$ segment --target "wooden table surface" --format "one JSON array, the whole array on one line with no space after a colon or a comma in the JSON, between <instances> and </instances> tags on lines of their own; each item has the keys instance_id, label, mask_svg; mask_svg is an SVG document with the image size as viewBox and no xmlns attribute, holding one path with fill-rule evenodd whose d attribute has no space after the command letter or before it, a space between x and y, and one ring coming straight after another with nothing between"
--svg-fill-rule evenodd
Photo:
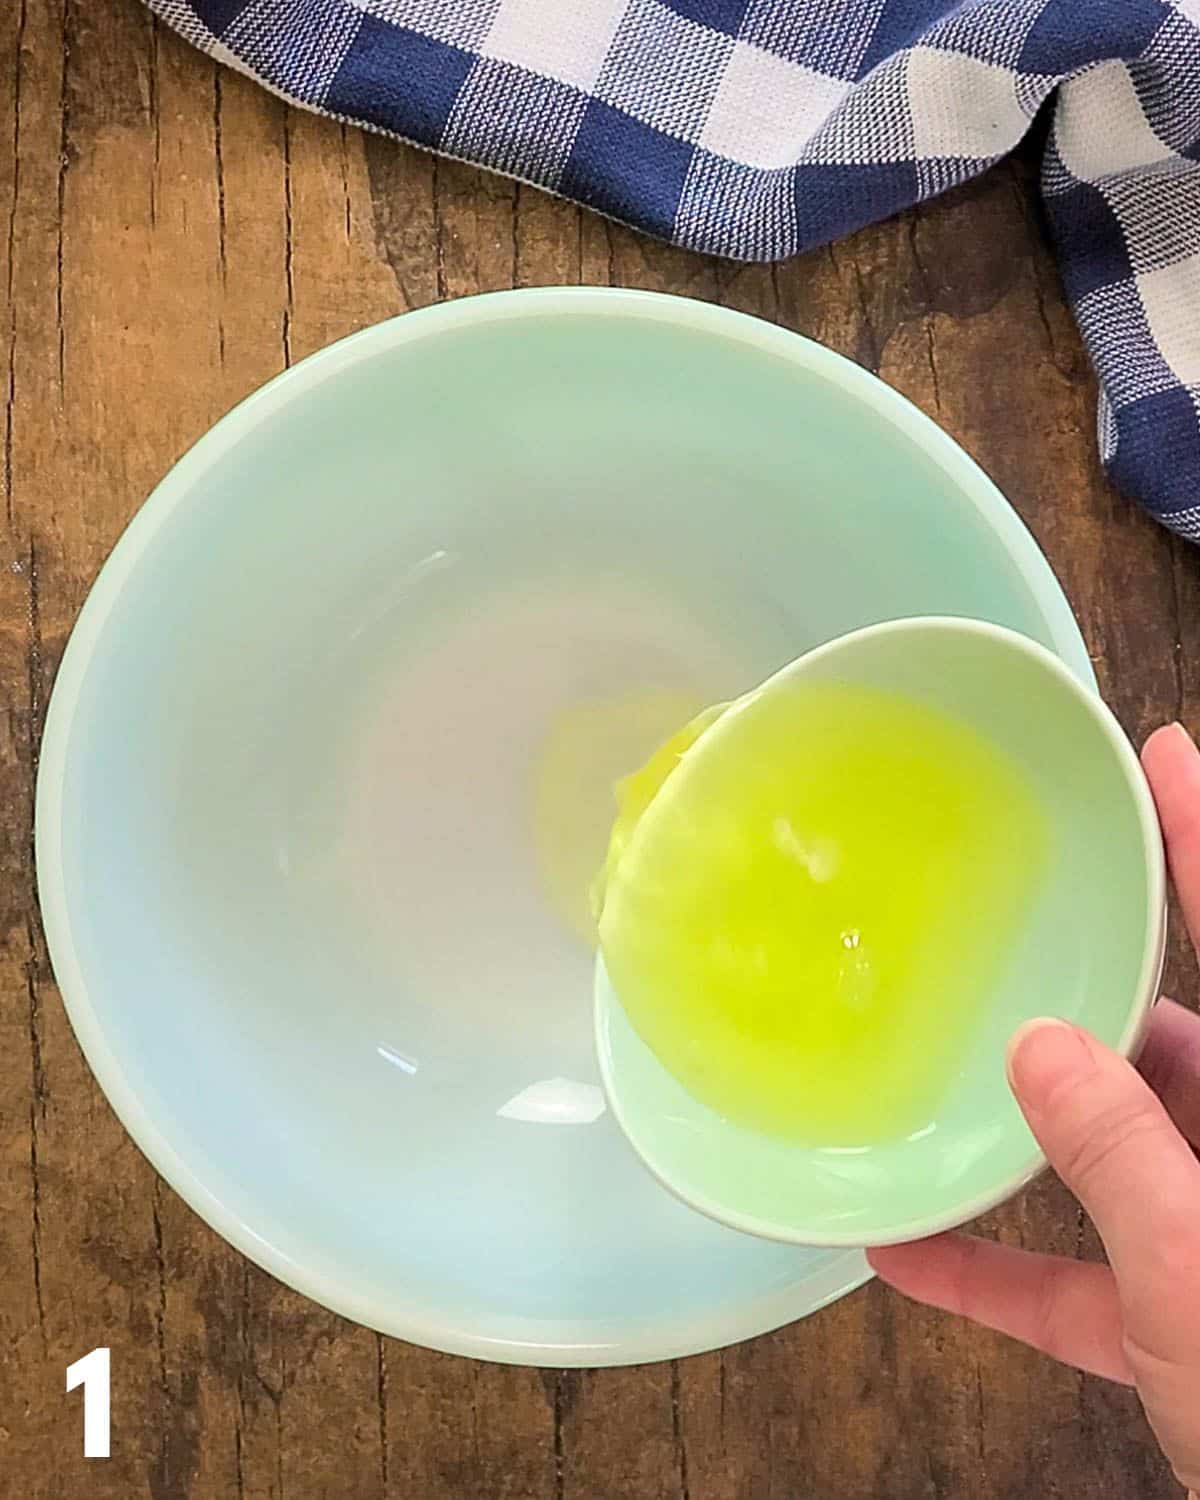
<instances>
[{"instance_id":1,"label":"wooden table surface","mask_svg":"<svg viewBox=\"0 0 1200 1500\"><path fill-rule=\"evenodd\" d=\"M5 550L0 576L0 1273L0 1489L10 1495L164 1500L499 1497L539 1500L917 1500L921 1497L1165 1497L1176 1493L1132 1396L869 1286L814 1319L721 1353L631 1370L570 1373L502 1368L429 1353L351 1325L282 1287L235 1254L161 1183L117 1123L83 1062L58 999L37 920L31 840L33 782L44 707L65 640L89 585L124 524L171 462L231 405L293 360L377 319L440 299L517 284L610 283L664 289L743 308L814 336L877 371L947 427L996 479L1033 529L1075 604L1105 692L1134 736L1175 715L1198 724L1200 559L1109 491L1096 466L1092 380L1059 286L1036 206L1034 154L933 205L779 268L737 268L656 245L538 193L294 111L186 47L131 0L5 0L0 6L0 342ZM1062 1190L1044 1182L987 1226L1011 1243L1095 1255L1094 1237ZM80 1395L64 1395L65 1365L102 1343L113 1350L113 1457L82 1459ZM1169 974L1176 993L1194 994L1192 958L1176 940Z\"/></svg>"}]
</instances>

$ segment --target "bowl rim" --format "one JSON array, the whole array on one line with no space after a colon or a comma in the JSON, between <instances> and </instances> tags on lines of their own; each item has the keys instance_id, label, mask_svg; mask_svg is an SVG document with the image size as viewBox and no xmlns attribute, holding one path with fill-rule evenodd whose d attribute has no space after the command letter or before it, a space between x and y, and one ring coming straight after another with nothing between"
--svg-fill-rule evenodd
<instances>
[{"instance_id":1,"label":"bowl rim","mask_svg":"<svg viewBox=\"0 0 1200 1500\"><path fill-rule=\"evenodd\" d=\"M774 673L758 690L790 677L802 667L840 650L849 643L878 636L950 631L992 640L1039 663L1085 711L1114 755L1135 808L1141 837L1145 876L1144 936L1138 974L1127 1005L1124 1024L1113 1048L1125 1057L1137 1056L1156 1002L1165 962L1167 931L1166 861L1156 806L1138 756L1111 708L1052 651L1020 632L982 620L945 616L912 616L876 623L828 640ZM939 1212L913 1215L875 1232L797 1229L729 1206L691 1188L667 1171L632 1126L615 1077L608 1025L611 1011L621 1007L597 955L594 990L595 1041L605 1093L616 1120L640 1159L660 1184L686 1204L732 1228L767 1239L819 1248L882 1246L925 1238L963 1225L999 1206L1032 1182L1049 1164L1037 1142L1021 1165L996 1183Z\"/></svg>"},{"instance_id":2,"label":"bowl rim","mask_svg":"<svg viewBox=\"0 0 1200 1500\"><path fill-rule=\"evenodd\" d=\"M663 323L764 352L817 376L900 431L945 471L956 491L1000 542L1063 656L1084 684L1095 684L1087 650L1068 601L1033 537L1003 495L962 447L904 396L852 361L800 334L740 311L681 296L615 287L542 287L487 293L431 305L378 322L316 351L252 392L215 423L173 464L133 515L95 579L70 633L51 693L41 740L36 786L34 839L37 888L49 954L69 1021L89 1065L117 1117L154 1168L213 1229L255 1263L304 1295L359 1323L432 1348L493 1361L583 1366L631 1363L707 1350L780 1327L814 1306L790 1288L753 1301L740 1317L729 1317L715 1333L698 1326L665 1352L662 1336L566 1344L488 1337L391 1300L386 1306L306 1264L243 1220L209 1185L143 1105L137 1085L105 1037L75 945L62 860L64 787L82 685L112 610L157 534L190 499L210 469L292 401L385 352L464 330L531 318L623 317ZM841 1281L823 1300L851 1290L871 1276L864 1259L850 1256Z\"/></svg>"}]
</instances>

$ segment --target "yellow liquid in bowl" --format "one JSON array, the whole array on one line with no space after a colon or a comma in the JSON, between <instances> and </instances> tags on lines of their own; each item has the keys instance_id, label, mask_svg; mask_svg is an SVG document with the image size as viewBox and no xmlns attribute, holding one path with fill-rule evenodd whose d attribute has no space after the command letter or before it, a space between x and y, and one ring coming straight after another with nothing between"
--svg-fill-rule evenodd
<instances>
[{"instance_id":1,"label":"yellow liquid in bowl","mask_svg":"<svg viewBox=\"0 0 1200 1500\"><path fill-rule=\"evenodd\" d=\"M696 719L618 788L620 810L596 899L601 949L612 984L632 1024L662 1062L696 1097L733 1122L814 1145L855 1146L909 1135L931 1124L988 1004L1047 855L1046 815L1019 769L968 727L910 699L852 685L803 680L761 692Z\"/></svg>"},{"instance_id":2,"label":"yellow liquid in bowl","mask_svg":"<svg viewBox=\"0 0 1200 1500\"><path fill-rule=\"evenodd\" d=\"M678 689L650 688L631 695L577 703L558 714L548 726L533 765L531 812L532 837L541 888L549 906L563 925L586 946L594 949L598 939L591 893L597 870L604 859L612 830L611 789L615 780L655 745L696 712L703 699Z\"/></svg>"}]
</instances>

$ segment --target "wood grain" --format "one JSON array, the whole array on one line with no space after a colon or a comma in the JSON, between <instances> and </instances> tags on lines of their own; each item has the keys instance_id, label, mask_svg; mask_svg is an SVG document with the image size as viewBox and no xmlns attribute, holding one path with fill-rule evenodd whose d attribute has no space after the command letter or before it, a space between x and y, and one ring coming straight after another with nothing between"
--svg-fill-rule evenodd
<instances>
[{"instance_id":1,"label":"wood grain","mask_svg":"<svg viewBox=\"0 0 1200 1500\"><path fill-rule=\"evenodd\" d=\"M1030 155L933 205L779 268L726 266L648 242L541 194L294 111L186 48L131 0L9 0L0 10L0 346L5 554L0 561L0 1208L0 1471L11 1494L192 1500L395 1496L423 1500L726 1500L1164 1497L1176 1493L1131 1396L870 1287L812 1320L725 1352L654 1368L580 1373L507 1370L428 1353L342 1322L242 1261L159 1182L109 1111L75 1045L50 975L36 913L31 840L32 793L42 716L65 637L104 555L158 476L222 411L291 361L350 331L407 308L490 288L545 283L613 283L666 289L748 310L813 335L876 370L944 424L995 477L1033 529L1074 601L1105 691L1133 736L1179 714L1200 728L1200 569L1197 558L1111 493L1096 468L1091 380L1043 238ZM1047 1181L995 1218L993 1230L1010 1242L1094 1255L1097 1244L1069 1198ZM64 1366L102 1341L114 1349L113 1458L82 1460L78 1398L63 1396ZM1177 937L1168 974L1177 993L1195 995L1194 962Z\"/></svg>"}]
</instances>

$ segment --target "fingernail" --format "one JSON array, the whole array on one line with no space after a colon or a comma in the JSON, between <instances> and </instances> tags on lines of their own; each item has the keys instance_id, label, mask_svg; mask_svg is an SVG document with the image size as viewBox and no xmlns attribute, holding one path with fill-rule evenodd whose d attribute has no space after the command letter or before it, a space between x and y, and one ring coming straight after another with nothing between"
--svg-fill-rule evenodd
<instances>
[{"instance_id":1,"label":"fingernail","mask_svg":"<svg viewBox=\"0 0 1200 1500\"><path fill-rule=\"evenodd\" d=\"M1025 1022L1013 1035L1008 1045L1006 1064L1010 1084L1023 1103L1035 1107L1065 1080L1094 1065L1094 1058L1086 1036L1079 1028L1059 1018L1043 1017Z\"/></svg>"},{"instance_id":2,"label":"fingernail","mask_svg":"<svg viewBox=\"0 0 1200 1500\"><path fill-rule=\"evenodd\" d=\"M1169 731L1181 737L1190 746L1194 748L1195 744L1192 736L1183 724L1178 721L1173 721L1168 727Z\"/></svg>"}]
</instances>

